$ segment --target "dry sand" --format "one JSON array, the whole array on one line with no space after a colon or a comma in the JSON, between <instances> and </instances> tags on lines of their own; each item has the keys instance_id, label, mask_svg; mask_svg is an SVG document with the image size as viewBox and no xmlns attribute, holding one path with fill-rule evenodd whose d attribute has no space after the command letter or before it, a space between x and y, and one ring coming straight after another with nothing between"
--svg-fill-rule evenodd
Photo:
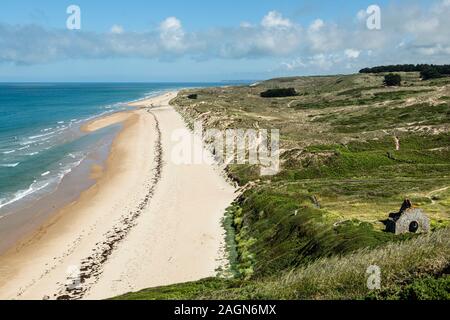
<instances>
[{"instance_id":1,"label":"dry sand","mask_svg":"<svg viewBox=\"0 0 450 320\"><path fill-rule=\"evenodd\" d=\"M176 142L172 142L171 135L174 130L186 128L182 118L168 103L177 93L170 93L132 104L139 107L154 106L150 109L142 108L133 111L120 113L97 120L83 127L87 131L97 130L110 124L123 122L123 129L115 140L105 168L93 168L93 174L97 179L96 184L84 192L77 201L63 208L35 233L0 258L0 299L101 299L154 286L183 282L213 276L216 268L223 264L223 246L224 232L221 226L221 219L225 209L234 198L235 189L225 181L218 169L210 165L176 165L170 157Z\"/></svg>"}]
</instances>

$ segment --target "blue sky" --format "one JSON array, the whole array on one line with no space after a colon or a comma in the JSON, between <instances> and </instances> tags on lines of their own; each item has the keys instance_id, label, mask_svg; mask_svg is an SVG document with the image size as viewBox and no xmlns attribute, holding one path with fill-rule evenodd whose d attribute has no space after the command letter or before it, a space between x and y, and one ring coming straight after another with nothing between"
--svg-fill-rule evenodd
<instances>
[{"instance_id":1,"label":"blue sky","mask_svg":"<svg viewBox=\"0 0 450 320\"><path fill-rule=\"evenodd\" d=\"M352 73L368 65L391 63L446 63L450 55L449 24L450 0L420 1L362 1L328 0L324 1L260 0L231 1L179 0L153 1L135 0L121 1L85 0L60 1L2 0L0 12L0 81L214 81L236 79L260 79L278 76L319 74ZM377 4L381 10L382 29L374 31L366 29L367 6ZM66 30L67 7L74 4L81 8L81 30Z\"/></svg>"},{"instance_id":2,"label":"blue sky","mask_svg":"<svg viewBox=\"0 0 450 320\"><path fill-rule=\"evenodd\" d=\"M243 21L258 23L267 12L274 10L278 11L291 20L299 22L309 22L316 18L329 19L345 19L352 16L361 9L366 8L375 1L325 0L320 1L294 0L236 0L222 1L200 0L169 0L165 1L139 0L118 1L96 0L73 0L69 1L61 0L3 0L0 12L0 21L4 23L17 24L37 23L48 27L61 28L65 27L66 17L66 8L73 3L81 7L83 15L83 29L90 31L108 31L113 24L120 24L128 29L136 31L143 31L156 26L164 19L170 16L174 16L181 20L187 29L194 31L210 27L227 26L237 26ZM380 5L384 5L388 1L376 1Z\"/></svg>"}]
</instances>

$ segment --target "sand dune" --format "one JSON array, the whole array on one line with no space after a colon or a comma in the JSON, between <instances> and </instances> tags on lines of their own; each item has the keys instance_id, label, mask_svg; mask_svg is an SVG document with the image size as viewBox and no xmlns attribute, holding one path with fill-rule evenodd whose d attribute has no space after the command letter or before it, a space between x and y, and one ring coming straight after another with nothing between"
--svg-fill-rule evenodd
<instances>
[{"instance_id":1,"label":"sand dune","mask_svg":"<svg viewBox=\"0 0 450 320\"><path fill-rule=\"evenodd\" d=\"M216 268L222 264L223 231L221 227L221 218L225 209L234 198L234 188L226 182L219 171L210 165L176 165L170 157L175 143L170 139L173 131L184 127L184 122L168 103L177 93L170 93L133 104L142 107L154 105L151 109L143 108L107 117L91 123L83 130L92 131L114 123L123 122L124 128L114 142L111 153L103 170L96 169L97 183L82 194L77 201L59 211L36 233L0 258L0 299L101 299L148 287L198 279L214 275Z\"/></svg>"}]
</instances>

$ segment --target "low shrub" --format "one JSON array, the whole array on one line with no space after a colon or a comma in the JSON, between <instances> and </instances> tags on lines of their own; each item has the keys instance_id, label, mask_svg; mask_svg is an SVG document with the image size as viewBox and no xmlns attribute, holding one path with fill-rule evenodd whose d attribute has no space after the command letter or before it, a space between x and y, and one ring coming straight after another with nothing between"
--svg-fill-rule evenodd
<instances>
[{"instance_id":1,"label":"low shrub","mask_svg":"<svg viewBox=\"0 0 450 320\"><path fill-rule=\"evenodd\" d=\"M391 73L387 75L386 75L384 79L384 84L387 86L400 86L401 84L401 77L399 74L395 74Z\"/></svg>"},{"instance_id":2,"label":"low shrub","mask_svg":"<svg viewBox=\"0 0 450 320\"><path fill-rule=\"evenodd\" d=\"M261 92L260 96L265 98L280 97L284 97L297 96L298 94L294 88L279 88L277 89L270 89L263 92Z\"/></svg>"}]
</instances>

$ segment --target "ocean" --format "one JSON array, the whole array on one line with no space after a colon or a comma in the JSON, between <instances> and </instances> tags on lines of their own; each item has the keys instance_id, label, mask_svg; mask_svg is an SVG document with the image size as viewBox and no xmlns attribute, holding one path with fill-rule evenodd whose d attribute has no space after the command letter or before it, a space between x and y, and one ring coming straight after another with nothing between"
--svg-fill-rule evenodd
<instances>
[{"instance_id":1,"label":"ocean","mask_svg":"<svg viewBox=\"0 0 450 320\"><path fill-rule=\"evenodd\" d=\"M64 178L85 160L90 151L105 149L119 128L115 125L92 134L84 134L79 129L82 124L96 117L110 113L128 109L127 103L133 101L159 94L169 90L194 87L220 86L224 83L1 83L0 88L0 224L3 217L14 212L20 204L41 198L55 190Z\"/></svg>"}]
</instances>

